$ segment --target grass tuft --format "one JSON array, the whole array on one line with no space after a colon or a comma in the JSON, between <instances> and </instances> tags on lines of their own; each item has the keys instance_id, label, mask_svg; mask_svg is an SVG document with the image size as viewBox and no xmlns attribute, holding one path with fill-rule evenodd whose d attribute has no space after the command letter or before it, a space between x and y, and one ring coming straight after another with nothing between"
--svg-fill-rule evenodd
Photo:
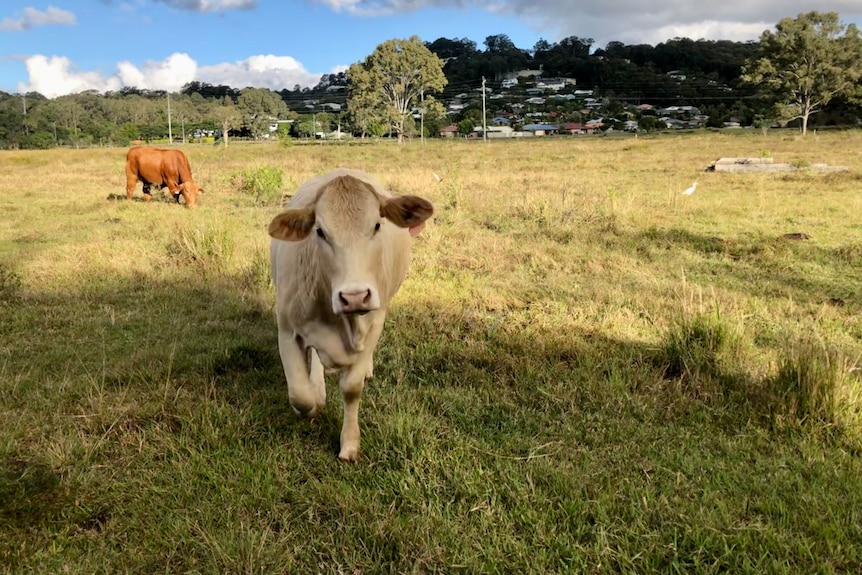
<instances>
[{"instance_id":1,"label":"grass tuft","mask_svg":"<svg viewBox=\"0 0 862 575\"><path fill-rule=\"evenodd\" d=\"M194 265L204 270L219 272L224 272L231 266L236 242L234 235L228 228L217 224L203 227L186 224L178 227L177 231L168 245L168 254L179 263L186 265Z\"/></svg>"},{"instance_id":2,"label":"grass tuft","mask_svg":"<svg viewBox=\"0 0 862 575\"><path fill-rule=\"evenodd\" d=\"M717 308L713 314L699 314L679 319L667 332L658 357L659 364L663 369L664 377L678 382L681 391L693 398L708 401L714 400L717 394L724 395L729 391L734 378L731 374L733 363L740 352L741 342L739 334L722 316Z\"/></svg>"},{"instance_id":3,"label":"grass tuft","mask_svg":"<svg viewBox=\"0 0 862 575\"><path fill-rule=\"evenodd\" d=\"M773 418L777 425L804 429L826 437L847 439L856 443L862 435L862 384L857 367L835 346L812 334L804 336L787 344L782 351L777 373L770 383L770 390L774 399Z\"/></svg>"},{"instance_id":4,"label":"grass tuft","mask_svg":"<svg viewBox=\"0 0 862 575\"><path fill-rule=\"evenodd\" d=\"M22 291L23 284L21 275L16 271L5 266L4 264L0 263L0 304L4 303L12 303L18 301Z\"/></svg>"}]
</instances>

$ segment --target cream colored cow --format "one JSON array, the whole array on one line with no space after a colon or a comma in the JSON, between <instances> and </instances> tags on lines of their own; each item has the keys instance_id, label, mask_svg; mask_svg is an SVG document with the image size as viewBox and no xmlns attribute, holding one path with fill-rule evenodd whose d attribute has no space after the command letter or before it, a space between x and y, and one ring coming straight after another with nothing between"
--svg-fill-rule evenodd
<instances>
[{"instance_id":1,"label":"cream colored cow","mask_svg":"<svg viewBox=\"0 0 862 575\"><path fill-rule=\"evenodd\" d=\"M275 286L279 349L291 404L298 413L313 419L324 408L326 397L324 369L339 372L344 409L339 458L350 461L357 459L360 439L358 408L365 380L373 373L373 354L382 331L389 302L398 290L407 273L412 236L419 233L433 212L432 203L417 196L392 196L368 175L360 171L340 168L314 178L300 188L283 211L270 222L272 278Z\"/></svg>"}]
</instances>

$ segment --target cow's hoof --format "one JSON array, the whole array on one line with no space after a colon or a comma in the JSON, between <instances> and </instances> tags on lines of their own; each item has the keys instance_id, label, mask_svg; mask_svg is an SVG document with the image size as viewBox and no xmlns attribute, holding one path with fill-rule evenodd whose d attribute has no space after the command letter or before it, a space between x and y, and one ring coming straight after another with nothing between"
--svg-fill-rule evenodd
<instances>
[{"instance_id":1,"label":"cow's hoof","mask_svg":"<svg viewBox=\"0 0 862 575\"><path fill-rule=\"evenodd\" d=\"M293 411L298 415L304 417L308 419L314 419L319 415L322 410L316 406L310 408L302 409L304 408L292 405Z\"/></svg>"},{"instance_id":2,"label":"cow's hoof","mask_svg":"<svg viewBox=\"0 0 862 575\"><path fill-rule=\"evenodd\" d=\"M354 462L358 459L359 451L359 445L353 446L346 446L342 447L340 451L338 456L339 460L346 462Z\"/></svg>"}]
</instances>

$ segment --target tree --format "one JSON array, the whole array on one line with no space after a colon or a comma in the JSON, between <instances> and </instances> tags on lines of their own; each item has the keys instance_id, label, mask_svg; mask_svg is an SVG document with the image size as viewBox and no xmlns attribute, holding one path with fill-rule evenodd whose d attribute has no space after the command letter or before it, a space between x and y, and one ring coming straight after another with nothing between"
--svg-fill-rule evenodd
<instances>
[{"instance_id":1,"label":"tree","mask_svg":"<svg viewBox=\"0 0 862 575\"><path fill-rule=\"evenodd\" d=\"M384 103L373 86L373 81L371 72L365 68L364 63L356 63L351 65L347 73L349 79L348 90L349 95L348 102L348 114L355 130L358 130L363 138L371 132L370 128L372 124L379 123L384 114Z\"/></svg>"},{"instance_id":2,"label":"tree","mask_svg":"<svg viewBox=\"0 0 862 575\"><path fill-rule=\"evenodd\" d=\"M507 34L499 34L495 35L487 36L484 42L487 52L495 52L502 53L517 49L514 43Z\"/></svg>"},{"instance_id":3,"label":"tree","mask_svg":"<svg viewBox=\"0 0 862 575\"><path fill-rule=\"evenodd\" d=\"M269 134L269 126L272 120L284 118L288 111L285 103L277 93L265 88L243 88L237 102L237 107L243 115L245 124L250 130L256 139Z\"/></svg>"},{"instance_id":4,"label":"tree","mask_svg":"<svg viewBox=\"0 0 862 575\"><path fill-rule=\"evenodd\" d=\"M801 119L801 131L805 135L810 115L820 111L835 97L852 95L862 75L862 44L855 24L845 25L839 22L838 14L834 12L825 13L813 12L798 15L796 19L784 18L776 26L776 32L764 31L760 39L760 55L746 62L743 71L743 81L760 85L769 99L785 107L791 119Z\"/></svg>"},{"instance_id":5,"label":"tree","mask_svg":"<svg viewBox=\"0 0 862 575\"><path fill-rule=\"evenodd\" d=\"M221 103L215 105L213 109L213 115L221 125L222 129L222 135L224 146L227 147L228 143L228 134L231 129L235 129L241 126L242 118L241 114L234 105L232 100L229 96L225 96Z\"/></svg>"},{"instance_id":6,"label":"tree","mask_svg":"<svg viewBox=\"0 0 862 575\"><path fill-rule=\"evenodd\" d=\"M399 144L403 142L406 124L423 93L428 94L441 91L448 81L442 71L443 61L428 49L416 35L408 39L392 39L381 44L361 64L352 66L348 71L350 106L351 111L356 104L363 101L373 109L380 111L384 120L397 135Z\"/></svg>"}]
</instances>

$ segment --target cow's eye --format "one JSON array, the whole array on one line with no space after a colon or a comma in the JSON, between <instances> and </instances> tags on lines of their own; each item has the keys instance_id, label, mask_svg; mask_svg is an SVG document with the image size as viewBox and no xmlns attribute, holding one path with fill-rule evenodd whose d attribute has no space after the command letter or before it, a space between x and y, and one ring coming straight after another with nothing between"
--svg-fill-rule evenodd
<instances>
[{"instance_id":1,"label":"cow's eye","mask_svg":"<svg viewBox=\"0 0 862 575\"><path fill-rule=\"evenodd\" d=\"M381 226L380 222L378 222L375 224L374 231L375 233L379 231Z\"/></svg>"},{"instance_id":2,"label":"cow's eye","mask_svg":"<svg viewBox=\"0 0 862 575\"><path fill-rule=\"evenodd\" d=\"M321 228L317 228L316 232L318 237L324 240L326 240L326 236L322 229Z\"/></svg>"}]
</instances>

